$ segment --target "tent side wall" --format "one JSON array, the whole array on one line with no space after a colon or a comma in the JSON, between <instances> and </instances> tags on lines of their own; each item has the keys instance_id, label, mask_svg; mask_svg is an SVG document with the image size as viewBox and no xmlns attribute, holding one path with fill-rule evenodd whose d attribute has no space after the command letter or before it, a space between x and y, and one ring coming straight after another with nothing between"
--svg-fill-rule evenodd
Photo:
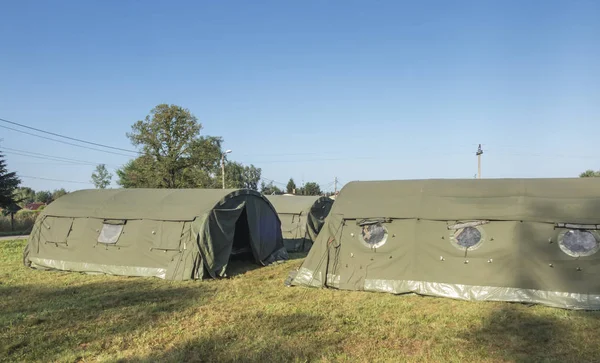
<instances>
[{"instance_id":1,"label":"tent side wall","mask_svg":"<svg viewBox=\"0 0 600 363\"><path fill-rule=\"evenodd\" d=\"M333 202L331 199L325 197L297 196L267 196L277 211L281 221L282 231L285 246L288 252L304 252L310 249L319 232L323 226L326 217L331 209Z\"/></svg>"},{"instance_id":2,"label":"tent side wall","mask_svg":"<svg viewBox=\"0 0 600 363\"><path fill-rule=\"evenodd\" d=\"M292 213L279 213L281 224L283 239L285 247L288 252L295 252L303 250L306 243L306 224L305 220L306 216L299 213L298 214Z\"/></svg>"},{"instance_id":3,"label":"tent side wall","mask_svg":"<svg viewBox=\"0 0 600 363\"><path fill-rule=\"evenodd\" d=\"M25 255L26 265L34 268L118 275L154 277L179 280L202 277L202 269L198 261L199 257L191 222L181 222L146 220L123 220L122 229L114 243L106 243L98 242L99 234L103 231L105 219L77 217L77 218L42 216L37 220L30 236Z\"/></svg>"},{"instance_id":4,"label":"tent side wall","mask_svg":"<svg viewBox=\"0 0 600 363\"><path fill-rule=\"evenodd\" d=\"M600 182L573 180L513 180L474 184L469 181L435 181L437 189L422 187L432 181L421 181L421 188L415 188L419 181L394 182L382 187L388 190L395 189L395 198L381 198L382 184L357 183L350 187L360 194L341 192L321 234L292 283L296 285L325 286L342 289L396 293L415 293L469 300L488 300L536 303L571 309L600 309L600 253L588 237L594 236L598 247L600 235L597 230L600 222ZM468 229L474 244L461 241L462 233ZM582 245L570 236L587 236ZM458 190L471 189L470 196L461 196ZM430 203L432 198L439 198L438 210ZM369 200L369 187L374 187L375 198ZM554 195L540 195L544 190ZM408 208L409 200L415 211ZM590 222L594 225L576 224ZM360 204L367 213L361 212ZM531 207L538 204L541 209Z\"/></svg>"}]
</instances>

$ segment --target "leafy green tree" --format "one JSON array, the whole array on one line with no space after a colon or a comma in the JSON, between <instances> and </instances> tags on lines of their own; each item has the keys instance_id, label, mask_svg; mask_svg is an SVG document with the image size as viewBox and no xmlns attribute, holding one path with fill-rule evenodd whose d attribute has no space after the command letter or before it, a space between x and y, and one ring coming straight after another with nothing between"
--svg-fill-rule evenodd
<instances>
[{"instance_id":1,"label":"leafy green tree","mask_svg":"<svg viewBox=\"0 0 600 363\"><path fill-rule=\"evenodd\" d=\"M16 203L21 207L23 207L26 205L35 201L35 192L32 188L26 187L19 187L21 188L17 188L14 194Z\"/></svg>"},{"instance_id":2,"label":"leafy green tree","mask_svg":"<svg viewBox=\"0 0 600 363\"><path fill-rule=\"evenodd\" d=\"M35 202L43 203L48 204L52 202L53 201L52 197L52 193L49 191L37 191L35 195Z\"/></svg>"},{"instance_id":3,"label":"leafy green tree","mask_svg":"<svg viewBox=\"0 0 600 363\"><path fill-rule=\"evenodd\" d=\"M92 182L96 188L101 189L106 189L110 185L112 178L112 174L108 172L105 164L99 164L94 171L91 176Z\"/></svg>"},{"instance_id":4,"label":"leafy green tree","mask_svg":"<svg viewBox=\"0 0 600 363\"><path fill-rule=\"evenodd\" d=\"M160 104L154 108L144 120L137 121L132 127L132 132L127 134L133 145L141 149L142 155L129 163L116 172L119 178L118 184L127 188L154 187L159 188L192 188L217 187L217 178L220 174L221 147L222 141L221 137L200 136L201 125L193 114L188 110L176 105Z\"/></svg>"},{"instance_id":5,"label":"leafy green tree","mask_svg":"<svg viewBox=\"0 0 600 363\"><path fill-rule=\"evenodd\" d=\"M583 178L586 177L600 177L600 171L596 171L589 169L591 170L587 170L579 175L579 176Z\"/></svg>"},{"instance_id":6,"label":"leafy green tree","mask_svg":"<svg viewBox=\"0 0 600 363\"><path fill-rule=\"evenodd\" d=\"M153 161L151 157L147 156L142 156L132 160L131 160L120 169L119 168L116 172L118 179L117 183L124 188L157 188L161 185L157 179L153 178L154 172L152 169Z\"/></svg>"},{"instance_id":7,"label":"leafy green tree","mask_svg":"<svg viewBox=\"0 0 600 363\"><path fill-rule=\"evenodd\" d=\"M21 208L16 204L15 193L20 181L15 172L9 172L3 155L0 151L0 208L2 208L3 214L11 216L11 230L14 230L14 214Z\"/></svg>"},{"instance_id":8,"label":"leafy green tree","mask_svg":"<svg viewBox=\"0 0 600 363\"><path fill-rule=\"evenodd\" d=\"M57 200L59 198L69 193L63 188L59 188L61 189L57 189L52 192L52 198L53 200Z\"/></svg>"},{"instance_id":9,"label":"leafy green tree","mask_svg":"<svg viewBox=\"0 0 600 363\"><path fill-rule=\"evenodd\" d=\"M261 169L257 168L253 165L248 166L244 166L240 163L236 162L227 162L225 165L225 188L245 188L254 190L258 190L258 186L261 176Z\"/></svg>"},{"instance_id":10,"label":"leafy green tree","mask_svg":"<svg viewBox=\"0 0 600 363\"><path fill-rule=\"evenodd\" d=\"M296 185L293 179L291 177L287 184L286 188L286 192L289 194L294 194L296 189Z\"/></svg>"},{"instance_id":11,"label":"leafy green tree","mask_svg":"<svg viewBox=\"0 0 600 363\"><path fill-rule=\"evenodd\" d=\"M264 181L262 182L261 183L261 193L265 195L276 195L283 194L283 191L279 188L272 183L274 182L269 182L267 185Z\"/></svg>"},{"instance_id":12,"label":"leafy green tree","mask_svg":"<svg viewBox=\"0 0 600 363\"><path fill-rule=\"evenodd\" d=\"M257 168L252 164L249 166L245 166L243 174L244 186L245 188L254 190L258 191L259 183L261 176L262 171L261 168Z\"/></svg>"},{"instance_id":13,"label":"leafy green tree","mask_svg":"<svg viewBox=\"0 0 600 363\"><path fill-rule=\"evenodd\" d=\"M318 184L314 182L307 182L302 189L302 193L300 194L304 195L317 196L322 194L319 184Z\"/></svg>"}]
</instances>

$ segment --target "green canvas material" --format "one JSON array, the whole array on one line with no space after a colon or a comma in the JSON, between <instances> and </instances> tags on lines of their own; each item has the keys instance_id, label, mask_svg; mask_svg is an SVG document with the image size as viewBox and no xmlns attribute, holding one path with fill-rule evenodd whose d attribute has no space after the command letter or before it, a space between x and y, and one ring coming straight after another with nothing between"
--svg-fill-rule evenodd
<instances>
[{"instance_id":1,"label":"green canvas material","mask_svg":"<svg viewBox=\"0 0 600 363\"><path fill-rule=\"evenodd\" d=\"M292 281L293 285L317 286L343 289L396 293L415 293L471 300L493 300L535 303L573 309L600 309L600 253L577 257L570 256L561 250L559 238L571 229L560 224L583 224L594 233L600 225L600 180L586 179L508 179L486 180L420 180L349 183L342 189L314 245L302 266ZM363 242L362 236L365 220L378 220L387 231L387 241L376 249ZM482 242L472 248L460 248L456 243L454 226L471 222L480 233Z\"/></svg>"},{"instance_id":2,"label":"green canvas material","mask_svg":"<svg viewBox=\"0 0 600 363\"><path fill-rule=\"evenodd\" d=\"M287 258L278 217L272 205L260 193L249 190L177 190L155 189L129 189L125 190L87 190L70 193L50 204L37 219L24 252L24 265L34 268L134 276L151 276L174 280L202 279L206 270L211 277L224 276L227 267L238 222L247 224L246 234L240 237L252 249L256 262L263 265ZM102 229L113 227L121 231L115 244L99 240ZM245 221L238 220L244 210L247 216Z\"/></svg>"},{"instance_id":3,"label":"green canvas material","mask_svg":"<svg viewBox=\"0 0 600 363\"><path fill-rule=\"evenodd\" d=\"M313 243L324 224L325 219L329 213L334 201L326 197L310 196L268 195L267 197L277 211L281 221L284 244L288 252L308 251L311 247Z\"/></svg>"}]
</instances>

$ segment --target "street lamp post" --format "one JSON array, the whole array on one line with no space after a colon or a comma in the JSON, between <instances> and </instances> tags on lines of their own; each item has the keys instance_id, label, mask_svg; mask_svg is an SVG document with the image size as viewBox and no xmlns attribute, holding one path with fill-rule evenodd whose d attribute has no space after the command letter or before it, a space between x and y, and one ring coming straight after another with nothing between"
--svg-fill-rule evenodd
<instances>
[{"instance_id":1,"label":"street lamp post","mask_svg":"<svg viewBox=\"0 0 600 363\"><path fill-rule=\"evenodd\" d=\"M231 150L226 150L226 151L222 153L222 158L221 162L222 170L222 188L225 189L225 176L224 159L225 155L230 153L233 151Z\"/></svg>"}]
</instances>

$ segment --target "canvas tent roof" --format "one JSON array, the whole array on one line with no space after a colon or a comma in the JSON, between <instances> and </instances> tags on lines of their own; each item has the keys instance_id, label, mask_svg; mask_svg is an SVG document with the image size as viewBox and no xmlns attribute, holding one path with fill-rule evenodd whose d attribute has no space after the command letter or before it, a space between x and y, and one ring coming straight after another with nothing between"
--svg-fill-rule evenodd
<instances>
[{"instance_id":1,"label":"canvas tent roof","mask_svg":"<svg viewBox=\"0 0 600 363\"><path fill-rule=\"evenodd\" d=\"M349 219L379 217L402 218L415 218L435 220L460 219L519 220L547 222L569 221L573 223L598 223L600 214L600 182L594 178L572 178L568 179L520 179L414 180L351 182L346 185L334 205L332 213L338 213Z\"/></svg>"},{"instance_id":2,"label":"canvas tent roof","mask_svg":"<svg viewBox=\"0 0 600 363\"><path fill-rule=\"evenodd\" d=\"M469 300L486 300L536 303L571 309L600 309L600 287L597 283L600 271L600 179L571 178L566 179L411 180L349 183L341 191L316 241L298 272L291 280L292 285L321 286L341 289L383 292L398 294L413 293Z\"/></svg>"},{"instance_id":3,"label":"canvas tent roof","mask_svg":"<svg viewBox=\"0 0 600 363\"><path fill-rule=\"evenodd\" d=\"M104 189L82 190L69 193L47 206L43 214L51 216L74 217L111 218L118 219L147 219L177 221L190 221L216 206L230 195L243 194L260 194L247 190L223 189Z\"/></svg>"}]
</instances>

